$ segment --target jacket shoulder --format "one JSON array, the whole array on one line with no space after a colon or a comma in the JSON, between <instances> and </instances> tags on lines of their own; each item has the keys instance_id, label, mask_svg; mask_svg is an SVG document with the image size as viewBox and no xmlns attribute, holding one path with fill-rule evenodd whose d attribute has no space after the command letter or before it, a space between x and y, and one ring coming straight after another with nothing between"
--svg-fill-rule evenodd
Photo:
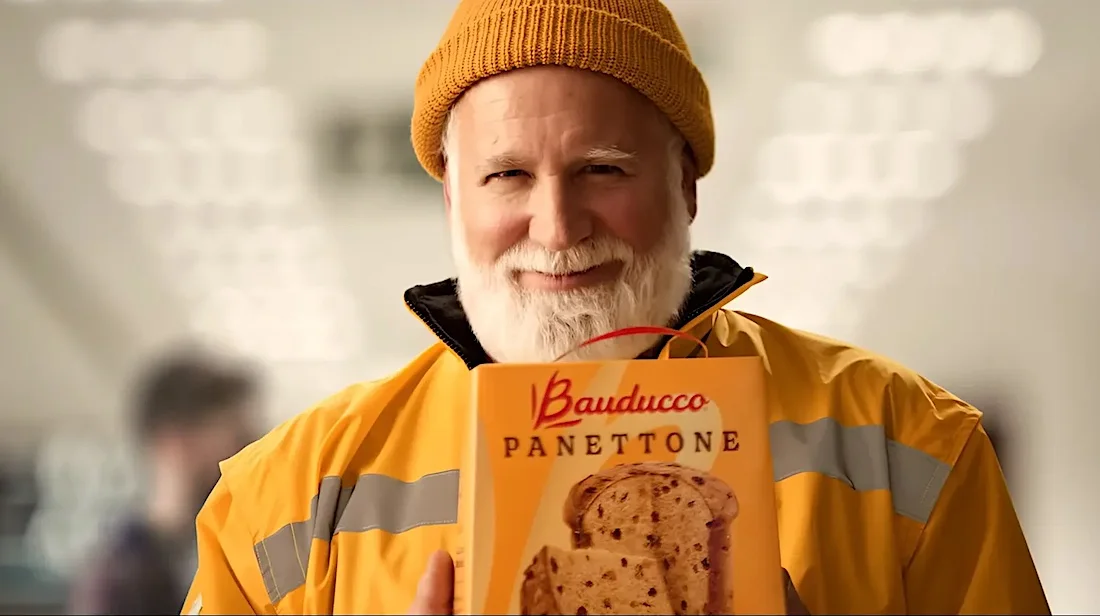
<instances>
[{"instance_id":1,"label":"jacket shoulder","mask_svg":"<svg viewBox=\"0 0 1100 616\"><path fill-rule=\"evenodd\" d=\"M806 422L827 418L845 426L881 426L886 439L919 450L951 466L982 417L979 411L917 372L888 357L845 342L788 327L755 315L729 312L734 321L737 340L731 341L740 346L752 345L763 358L772 382L768 392L781 402L778 409L773 407L773 419Z\"/></svg>"},{"instance_id":2,"label":"jacket shoulder","mask_svg":"<svg viewBox=\"0 0 1100 616\"><path fill-rule=\"evenodd\" d=\"M395 398L423 381L444 354L442 344L429 348L400 370L380 379L353 384L321 401L310 408L287 420L221 464L222 481L237 503L243 502L260 512L280 509L286 518L286 505L279 505L280 497L291 493L306 496L300 500L304 509L291 517L308 516L310 499L322 478L330 476L344 477L355 448Z\"/></svg>"},{"instance_id":3,"label":"jacket shoulder","mask_svg":"<svg viewBox=\"0 0 1100 616\"><path fill-rule=\"evenodd\" d=\"M269 472L272 468L282 466L287 455L292 454L296 462L302 462L300 454L310 450L310 446L332 429L348 411L371 399L386 381L395 377L391 376L379 380L355 383L324 399L313 406L283 422L221 464L223 477Z\"/></svg>"}]
</instances>

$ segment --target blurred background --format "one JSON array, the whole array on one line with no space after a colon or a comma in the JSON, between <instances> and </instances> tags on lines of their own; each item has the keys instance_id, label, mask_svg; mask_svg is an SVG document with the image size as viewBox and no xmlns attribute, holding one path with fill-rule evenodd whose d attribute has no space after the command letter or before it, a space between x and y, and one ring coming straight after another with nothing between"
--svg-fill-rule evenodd
<instances>
[{"instance_id":1,"label":"blurred background","mask_svg":"<svg viewBox=\"0 0 1100 616\"><path fill-rule=\"evenodd\" d=\"M433 340L405 310L400 294L408 286L452 275L440 187L420 170L408 141L412 88L420 64L437 42L456 2L447 0L0 0L0 544L0 613L61 613L68 587L112 522L149 496L143 441L134 438L135 384L156 356L192 340L259 365L263 386L258 429L266 430L348 384L394 371ZM1100 607L1093 588L1100 577L1100 491L1094 373L1100 366L1100 209L1100 37L1100 2L1075 0L669 0L710 86L719 135L717 167L702 183L695 239L700 247L720 250L772 277L734 307L872 348L911 366L985 411L1054 612L1095 613Z\"/></svg>"}]
</instances>

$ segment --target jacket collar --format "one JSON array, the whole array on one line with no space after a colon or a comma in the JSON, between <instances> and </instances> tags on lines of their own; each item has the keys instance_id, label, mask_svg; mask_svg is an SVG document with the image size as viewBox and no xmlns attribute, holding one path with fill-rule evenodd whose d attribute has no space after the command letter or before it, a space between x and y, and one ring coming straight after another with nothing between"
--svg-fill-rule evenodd
<instances>
[{"instance_id":1,"label":"jacket collar","mask_svg":"<svg viewBox=\"0 0 1100 616\"><path fill-rule=\"evenodd\" d=\"M457 295L457 281L453 278L430 284L414 286L405 292L404 297L407 306L419 319L471 369L491 361L474 334ZM702 316L721 307L737 291L754 280L753 268L743 268L728 256L716 252L696 251L692 254L693 285L677 320L672 326L677 329L687 329Z\"/></svg>"}]
</instances>

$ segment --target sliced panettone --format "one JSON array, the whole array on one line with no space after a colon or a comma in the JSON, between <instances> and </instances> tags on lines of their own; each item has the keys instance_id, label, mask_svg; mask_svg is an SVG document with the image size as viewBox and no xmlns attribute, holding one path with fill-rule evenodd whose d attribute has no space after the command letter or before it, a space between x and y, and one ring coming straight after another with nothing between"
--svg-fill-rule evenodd
<instances>
[{"instance_id":1,"label":"sliced panettone","mask_svg":"<svg viewBox=\"0 0 1100 616\"><path fill-rule=\"evenodd\" d=\"M731 525L738 512L737 500L729 486L709 474L673 463L645 462L614 467L588 477L573 487L564 509L564 518L573 530L573 545L578 548L595 548L626 554L651 557L661 564L675 614L728 614L732 606L732 591L727 581L730 567Z\"/></svg>"},{"instance_id":2,"label":"sliced panettone","mask_svg":"<svg viewBox=\"0 0 1100 616\"><path fill-rule=\"evenodd\" d=\"M669 614L673 613L659 563L651 558L616 554L601 550L582 550L570 551L547 546L538 552L530 566L526 569L520 597L521 613L525 615L600 614Z\"/></svg>"}]
</instances>

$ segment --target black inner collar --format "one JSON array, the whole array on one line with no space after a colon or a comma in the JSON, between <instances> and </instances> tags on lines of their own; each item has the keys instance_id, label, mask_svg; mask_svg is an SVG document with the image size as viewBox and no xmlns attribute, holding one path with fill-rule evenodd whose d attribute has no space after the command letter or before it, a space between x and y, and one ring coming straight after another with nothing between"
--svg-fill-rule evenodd
<instances>
[{"instance_id":1,"label":"black inner collar","mask_svg":"<svg viewBox=\"0 0 1100 616\"><path fill-rule=\"evenodd\" d=\"M457 294L457 281L453 278L429 284L415 286L405 291L404 298L409 308L434 332L436 336L456 353L470 369L492 361L482 347L471 328ZM727 255L708 251L695 251L692 255L693 285L677 320L671 327L679 329L751 280L753 276L752 268L743 268Z\"/></svg>"}]
</instances>

